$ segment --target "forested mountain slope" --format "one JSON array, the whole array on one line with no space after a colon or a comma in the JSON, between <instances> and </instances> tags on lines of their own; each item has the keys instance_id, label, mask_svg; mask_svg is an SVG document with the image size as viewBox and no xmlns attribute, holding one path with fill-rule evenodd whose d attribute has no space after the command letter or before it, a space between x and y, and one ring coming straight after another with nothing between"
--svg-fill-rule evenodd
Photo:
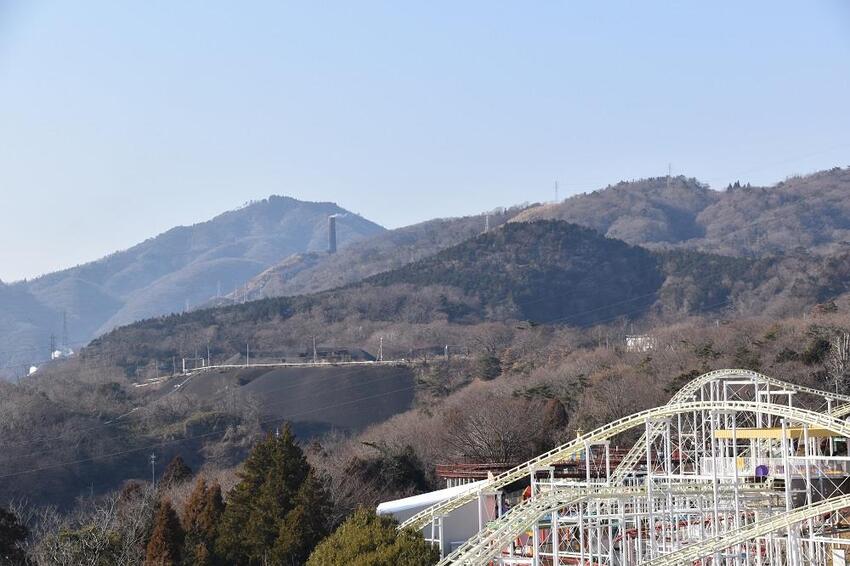
<instances>
[{"instance_id":1,"label":"forested mountain slope","mask_svg":"<svg viewBox=\"0 0 850 566\"><path fill-rule=\"evenodd\" d=\"M657 247L687 247L724 255L753 256L789 251L799 247L818 253L834 251L839 244L850 240L850 169L835 168L803 176L795 176L770 187L753 187L737 183L722 191L712 191L695 179L681 177L661 177L616 184L594 192L575 196L557 204L539 205L517 216L514 220L560 219L590 227L603 234L635 244Z\"/></svg>"},{"instance_id":2,"label":"forested mountain slope","mask_svg":"<svg viewBox=\"0 0 850 566\"><path fill-rule=\"evenodd\" d=\"M465 217L436 219L380 233L346 248L333 255L319 254L295 254L251 279L244 288L227 297L232 300L256 299L318 292L350 284L379 273L392 270L433 254L483 233L486 226L496 228L522 212L522 207L499 209L486 214Z\"/></svg>"},{"instance_id":3,"label":"forested mountain slope","mask_svg":"<svg viewBox=\"0 0 850 566\"><path fill-rule=\"evenodd\" d=\"M733 187L724 192L721 199L701 212L696 222L705 228L705 236L689 244L700 249L710 249L718 253L740 255L774 253L801 248L812 253L826 253L836 250L840 244L850 242L850 168L835 168L809 175L792 177L772 187Z\"/></svg>"},{"instance_id":4,"label":"forested mountain slope","mask_svg":"<svg viewBox=\"0 0 850 566\"><path fill-rule=\"evenodd\" d=\"M797 313L836 312L830 301L847 294L850 283L850 250L822 256L795 254L757 259L718 256L691 250L652 251L605 237L590 229L555 220L523 223L509 223L403 267L342 288L309 295L274 298L153 318L112 330L85 347L79 357L48 366L20 384L2 384L0 434L15 446L14 470L38 469L75 460L75 451L87 456L116 453L122 456L73 466L70 474L60 467L45 476L26 476L9 484L9 491L27 490L33 478L51 477L50 493L75 492L91 478L113 488L119 478L147 473L147 444L162 441L198 461L230 466L260 432L266 415L290 417L307 409L305 427L323 431L334 403L325 403L326 387L306 391L296 407L291 380L274 376L250 386L252 374L267 371L254 367L238 370L217 387L215 374L201 373L177 388L187 378L178 375L157 391L155 386L133 387L142 380L170 375L182 358L210 354L214 363L245 364L245 346L250 345L252 362L311 350L314 337L319 348L361 348L376 354L381 343L386 359L410 358L424 362L415 375L415 385L391 386L392 376L374 394L409 395L415 386L418 395L439 397L479 377L491 380L502 373L526 372L569 355L570 348L621 343L634 324L639 332L655 332L684 323L723 330L752 316L769 321ZM536 389L503 398L508 405L529 408L527 397L547 392ZM824 340L815 334L790 356L806 356ZM752 366L754 346L734 347L733 353ZM710 345L692 346L700 355L713 356ZM84 432L104 425L109 434L88 435ZM401 410L409 400L408 396L387 411ZM349 393L360 392L360 384L351 382ZM449 345L453 356L445 360L444 347ZM594 366L591 358L575 367ZM690 347L671 340L671 347ZM253 390L255 397L240 395Z\"/></svg>"},{"instance_id":5,"label":"forested mountain slope","mask_svg":"<svg viewBox=\"0 0 850 566\"><path fill-rule=\"evenodd\" d=\"M328 238L327 217L337 213L338 245L343 248L353 242L381 232L383 228L332 203L315 203L275 196L223 214L208 221L191 226L175 228L124 251L115 253L100 260L12 285L11 289L26 300L17 300L17 312L7 311L0 329L0 345L18 335L14 344L0 350L0 362L23 363L46 357L51 333L60 336L62 329L62 313L66 311L71 342L82 343L109 329L144 318L183 310L209 300L221 291L226 293L291 254L326 251Z\"/></svg>"},{"instance_id":6,"label":"forested mountain slope","mask_svg":"<svg viewBox=\"0 0 850 566\"><path fill-rule=\"evenodd\" d=\"M467 297L474 297L480 306L476 315L483 318L504 319L511 318L584 325L636 310L635 300L645 305L654 303L653 293L662 286L664 279L658 260L648 250L601 236L595 231L573 224L543 221L530 223L509 223L502 228L396 270L367 279L366 283L378 285L409 284L422 288L438 285L460 289Z\"/></svg>"},{"instance_id":7,"label":"forested mountain slope","mask_svg":"<svg viewBox=\"0 0 850 566\"><path fill-rule=\"evenodd\" d=\"M517 216L514 221L527 221L545 219L563 220L592 228L602 234L635 244L678 243L702 235L702 230L696 220L698 214L721 198L720 193L710 190L695 179L680 176L669 179L662 177L620 183L590 193L577 195L556 204L547 204L532 208Z\"/></svg>"},{"instance_id":8,"label":"forested mountain slope","mask_svg":"<svg viewBox=\"0 0 850 566\"><path fill-rule=\"evenodd\" d=\"M466 343L465 327L488 322L521 321L579 327L654 316L670 318L692 315L722 317L795 314L847 292L850 285L850 250L820 257L797 254L757 259L718 256L690 250L651 251L600 235L592 230L555 220L524 223L511 223L403 267L336 290L303 296L274 298L143 321L116 330L93 342L84 355L119 363L130 376L143 374L154 360L167 360L211 348L213 358L224 359L242 353L249 342L253 351L308 351L313 335L322 344L375 350L382 336L386 354L404 355L417 347Z\"/></svg>"}]
</instances>

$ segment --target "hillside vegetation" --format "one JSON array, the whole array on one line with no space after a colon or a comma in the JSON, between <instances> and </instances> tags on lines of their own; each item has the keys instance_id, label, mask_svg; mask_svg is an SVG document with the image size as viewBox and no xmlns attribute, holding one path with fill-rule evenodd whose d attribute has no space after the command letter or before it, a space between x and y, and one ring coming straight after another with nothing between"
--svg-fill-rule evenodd
<instances>
[{"instance_id":1,"label":"hillside vegetation","mask_svg":"<svg viewBox=\"0 0 850 566\"><path fill-rule=\"evenodd\" d=\"M695 179L683 177L661 177L620 183L586 194L571 197L560 203L534 207L517 216L514 221L558 219L587 226L607 235L630 243L655 247L686 247L723 255L756 256L785 252L801 247L812 253L828 253L850 238L850 168L836 168L803 176L793 176L771 187L757 187L736 183L721 191L712 191Z\"/></svg>"},{"instance_id":2,"label":"hillside vegetation","mask_svg":"<svg viewBox=\"0 0 850 566\"><path fill-rule=\"evenodd\" d=\"M62 533L76 532L81 545L106 540L128 552L187 556L199 548L166 537L169 529L179 533L176 512L190 513L188 490L162 487L155 493L140 482L149 477L151 450L164 462L176 455L222 484L218 513L231 514L227 528L208 532L203 546L211 555L243 557L268 552L306 557L310 549L290 547L287 537L268 536L245 545L235 533L236 513L276 513L269 533L303 525L286 523L297 505L280 508L259 479L252 454L262 454L284 420L292 420L305 441L303 458L284 429L287 456L274 465L316 470L299 501L320 505L324 519L311 545L359 508L439 487L436 464L464 462L520 462L592 427L664 402L678 387L701 372L720 367L745 367L815 386L848 391L850 376L833 363L836 347L850 332L850 251L842 247L821 256L794 252L761 258L729 257L682 249L651 250L606 237L588 228L560 221L510 222L401 267L331 291L261 300L148 319L113 330L92 342L77 358L47 366L18 384L1 383L0 444L5 448L2 497L60 504L71 513L39 510L34 530L28 552L36 557L60 547L74 554ZM314 338L319 347L363 348L375 353L382 343L385 357L414 359L413 369L334 368L311 368L292 373L254 368L173 377L156 386L134 387L144 380L169 374L181 358L209 354L214 362L242 363L245 346L259 359L309 352ZM650 336L648 351L629 351L625 336L637 333ZM349 522L353 538L376 529L370 519ZM325 560L326 545L314 559ZM116 491L129 478L137 481Z\"/></svg>"},{"instance_id":3,"label":"hillside vegetation","mask_svg":"<svg viewBox=\"0 0 850 566\"><path fill-rule=\"evenodd\" d=\"M12 285L4 292L16 294L15 307L7 309L0 322L0 365L23 364L47 357L51 334L62 336L62 312L66 313L71 343L84 343L105 331L137 320L183 310L207 301L221 292L226 293L290 254L327 250L327 216L337 213L338 242L341 247L384 230L380 227L331 203L305 202L286 197L271 197L196 225L175 228L124 251L115 253L100 260Z\"/></svg>"},{"instance_id":4,"label":"hillside vegetation","mask_svg":"<svg viewBox=\"0 0 850 566\"><path fill-rule=\"evenodd\" d=\"M233 300L254 299L319 292L351 284L376 274L392 270L426 257L483 233L488 224L492 229L500 226L521 212L521 207L501 209L486 214L455 218L436 219L405 227L383 232L348 247L333 255L321 254L299 254L289 257L250 280L244 288L228 297Z\"/></svg>"},{"instance_id":5,"label":"hillside vegetation","mask_svg":"<svg viewBox=\"0 0 850 566\"><path fill-rule=\"evenodd\" d=\"M28 453L42 453L42 466L14 472L24 466L7 449L3 488L8 493L53 494L65 487L67 500L81 496L68 513L16 503L14 515L33 529L23 548L39 564L50 564L50 553L60 550L73 558L98 543L104 556L136 557L120 563L139 564L145 553L167 552L187 557L199 546L183 544L182 536L199 536L210 555L231 555L233 563L246 563L239 553L298 552L302 561L310 549L293 547L279 533L302 527L312 528L311 546L363 506L439 487L436 464L466 462L519 462L590 429L644 408L664 403L677 389L704 371L722 367L748 368L804 384L847 392L850 376L833 363L837 340L850 332L850 305L845 299L797 318L740 318L717 325L696 316L665 327L644 325L641 329L653 338L653 349L641 352L629 351L617 326L611 324L584 331L548 325L526 326L493 323L486 327L467 327L467 332L475 335L474 362L434 359L417 367L421 386L416 407L351 437L332 433L296 448L285 426L280 434L263 435L251 408L224 396L217 408L218 421L232 420L225 428L207 428L211 433L188 443L178 432L180 403L145 403L154 409L131 426L119 427L120 436L108 442L112 413L90 421L69 423L44 436L43 424L34 418L29 431L42 441L28 447ZM176 453L192 457L191 467L202 472L193 487L184 464L159 467L157 491L150 488L146 444L128 456L108 457L117 442L122 454L139 441L137 428L158 426L156 452L166 462ZM3 400L15 402L16 412L3 411L3 447L18 446L25 438L12 442L4 436L21 429L8 418L26 412L19 385L6 385ZM98 457L97 463L64 465L50 449L55 439L75 432L61 444L76 444L82 457ZM117 410L121 403L106 401L127 391L128 383L120 375L112 388L100 382L85 399ZM340 544L364 544L371 521L361 516L340 532ZM213 496L212 528L199 531L192 518L201 500ZM299 505L316 505L318 523L286 523L288 514ZM270 515L263 537L240 535L240 527ZM32 400L58 392L55 379L32 385ZM331 538L311 562L323 564L332 553ZM394 530L387 524L382 542L392 554ZM640 431L613 439L615 445L628 445ZM242 466L232 465L252 447L256 446ZM160 518L164 509L173 505L170 517ZM132 477L124 489L109 491ZM291 496L296 490L300 495L293 506ZM301 487L310 473L309 490ZM206 429L190 428L197 437ZM182 535L171 540L169 531Z\"/></svg>"},{"instance_id":6,"label":"hillside vegetation","mask_svg":"<svg viewBox=\"0 0 850 566\"><path fill-rule=\"evenodd\" d=\"M286 198L274 197L193 227L177 228L126 251L86 265L13 285L17 303L0 317L0 360L3 366L27 364L45 356L51 333L61 337L61 312L67 312L72 343L83 343L106 330L144 318L199 307L228 305L254 299L320 292L355 283L377 274L390 272L474 237L484 231L484 216L434 220L388 232L329 203L305 203ZM494 228L504 223L556 219L589 227L604 235L655 250L684 248L722 255L754 258L805 251L822 255L841 255L850 231L850 169L836 168L810 175L793 177L772 187L753 187L737 183L722 191L711 190L693 178L663 177L621 183L558 203L492 212L489 223ZM338 213L340 252L330 256L324 253L327 215ZM776 293L789 294L789 288Z\"/></svg>"},{"instance_id":7,"label":"hillside vegetation","mask_svg":"<svg viewBox=\"0 0 850 566\"><path fill-rule=\"evenodd\" d=\"M756 315L791 316L846 293L850 284L850 250L825 256L789 255L755 259L726 257L685 250L653 252L605 237L592 230L556 220L508 224L406 266L333 291L293 297L281 297L147 320L120 328L94 341L83 353L83 358L119 365L129 377L152 377L157 366L174 357L190 357L208 347L214 360L227 359L244 351L246 343L256 352L309 351L314 335L320 345L353 347L375 352L382 337L386 354L406 357L419 348L441 348L448 344L466 347L471 340L466 327L495 322L527 321L533 324L555 324L584 327L616 321L673 320L690 315L724 318Z\"/></svg>"},{"instance_id":8,"label":"hillside vegetation","mask_svg":"<svg viewBox=\"0 0 850 566\"><path fill-rule=\"evenodd\" d=\"M558 222L535 222L531 223L510 223L499 229L399 269L367 279L365 283L384 286L411 284L421 288L444 286L459 289L465 296L476 299L478 309L470 308L468 313L478 319L504 320L511 319L532 320L539 323L562 322L577 325L585 325L619 316L636 309L635 301L654 294L662 285L664 277L656 258L647 250L604 237L593 231L576 225ZM446 313L452 319L462 319L466 310L459 306L459 311ZM640 304L653 304L651 297Z\"/></svg>"}]
</instances>

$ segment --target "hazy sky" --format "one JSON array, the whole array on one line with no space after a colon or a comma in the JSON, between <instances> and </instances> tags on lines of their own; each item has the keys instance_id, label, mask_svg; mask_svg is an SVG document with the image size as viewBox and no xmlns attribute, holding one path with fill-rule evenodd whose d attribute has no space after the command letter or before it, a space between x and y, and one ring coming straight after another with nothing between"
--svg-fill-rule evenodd
<instances>
[{"instance_id":1,"label":"hazy sky","mask_svg":"<svg viewBox=\"0 0 850 566\"><path fill-rule=\"evenodd\" d=\"M389 227L528 201L552 200L554 179L560 180L561 197L626 179L665 174L667 166L721 188L734 179L769 184L788 175L850 163L850 2L537 2L407 1L285 2L0 0L0 279L9 281L80 263L129 246L177 224L190 224L273 193L311 200L331 200Z\"/></svg>"}]
</instances>

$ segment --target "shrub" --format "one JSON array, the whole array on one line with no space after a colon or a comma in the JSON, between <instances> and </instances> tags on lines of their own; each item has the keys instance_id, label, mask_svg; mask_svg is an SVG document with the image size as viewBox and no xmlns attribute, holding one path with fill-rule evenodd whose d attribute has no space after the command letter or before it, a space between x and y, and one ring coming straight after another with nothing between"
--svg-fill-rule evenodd
<instances>
[{"instance_id":1,"label":"shrub","mask_svg":"<svg viewBox=\"0 0 850 566\"><path fill-rule=\"evenodd\" d=\"M331 535L319 544L307 562L307 566L429 566L439 561L439 549L425 542L421 535L407 530L398 531L396 522L392 518L378 516L373 512L362 509L356 512Z\"/></svg>"}]
</instances>

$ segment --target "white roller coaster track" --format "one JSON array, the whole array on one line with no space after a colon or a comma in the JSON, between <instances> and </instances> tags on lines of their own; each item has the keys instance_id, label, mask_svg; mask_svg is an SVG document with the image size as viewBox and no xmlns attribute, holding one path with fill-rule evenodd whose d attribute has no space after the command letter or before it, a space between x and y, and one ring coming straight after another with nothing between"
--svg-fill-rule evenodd
<instances>
[{"instance_id":1,"label":"white roller coaster track","mask_svg":"<svg viewBox=\"0 0 850 566\"><path fill-rule=\"evenodd\" d=\"M725 549L762 537L779 530L793 526L807 520L850 507L850 495L844 495L792 510L755 523L750 526L708 539L702 542L645 562L643 564L655 566L687 564L691 564L698 560L712 555ZM850 544L849 538L846 544Z\"/></svg>"},{"instance_id":2,"label":"white roller coaster track","mask_svg":"<svg viewBox=\"0 0 850 566\"><path fill-rule=\"evenodd\" d=\"M536 497L528 499L495 521L488 524L486 532L482 533L466 542L440 561L437 566L482 564L491 559L504 547L512 542L520 532L528 531L540 518L566 506L573 505L587 499L606 499L627 496L643 496L646 492L645 486L634 487L612 486L599 486L562 489L540 494ZM713 486L706 484L684 484L673 487L669 492L673 495L688 494L692 495L713 494ZM760 486L746 486L739 491L744 494L758 494L767 497L777 494L767 485ZM723 494L731 493L731 489L723 485L718 491Z\"/></svg>"},{"instance_id":3,"label":"white roller coaster track","mask_svg":"<svg viewBox=\"0 0 850 566\"><path fill-rule=\"evenodd\" d=\"M641 424L646 420L679 414L697 410L747 410L757 412L770 413L767 403L725 402L712 404L688 402L704 385L714 380L730 378L746 378L774 385L781 389L814 395L850 404L850 396L835 394L782 381L753 371L740 369L722 369L703 374L687 384L671 398L667 405L638 413L610 423L496 476L485 484L481 484L450 499L420 511L402 523L399 528L421 529L438 517L444 516L478 497L478 493L483 490L497 490L532 473L535 469L556 463L579 453L585 447L585 443L605 440ZM846 425L827 415L789 407L781 407L781 413L772 413L777 416L794 418L791 413L799 414L803 423L808 415L814 419L809 424L827 427L841 425L845 431ZM636 443L612 475L612 481L619 483L644 455L645 435ZM835 430L839 435L845 433Z\"/></svg>"},{"instance_id":4,"label":"white roller coaster track","mask_svg":"<svg viewBox=\"0 0 850 566\"><path fill-rule=\"evenodd\" d=\"M744 377L756 381L774 386L781 389L823 397L836 401L841 401L846 403L839 408L849 408L846 414L850 413L850 396L836 394L780 380L751 370L739 369L723 369L705 373L688 383L671 398L667 405L679 403L686 400L693 400L694 395L709 382L720 379ZM621 483L625 476L634 469L635 465L644 457L645 451L646 431L632 447L612 474L612 482Z\"/></svg>"},{"instance_id":5,"label":"white roller coaster track","mask_svg":"<svg viewBox=\"0 0 850 566\"><path fill-rule=\"evenodd\" d=\"M840 418L845 417L850 414L850 402L839 406L833 409L830 413L833 417Z\"/></svg>"},{"instance_id":6,"label":"white roller coaster track","mask_svg":"<svg viewBox=\"0 0 850 566\"><path fill-rule=\"evenodd\" d=\"M767 414L831 431L839 436L850 437L850 425L831 416L816 412L782 405L741 401L701 401L670 404L636 413L605 425L522 465L497 476L491 481L489 485L503 486L529 475L537 468L547 466L579 453L584 449L587 442L600 442L652 420L700 411L749 412ZM455 557L451 561L443 560L440 564L479 564L493 556L489 553L498 552L499 548L492 546L488 536L469 545L464 552L450 555ZM428 509L433 513L445 514L477 498L478 488ZM551 510L544 502L533 501L516 518L517 525L524 525L538 517L538 509ZM576 500L573 493L573 499L563 498L563 506Z\"/></svg>"}]
</instances>

